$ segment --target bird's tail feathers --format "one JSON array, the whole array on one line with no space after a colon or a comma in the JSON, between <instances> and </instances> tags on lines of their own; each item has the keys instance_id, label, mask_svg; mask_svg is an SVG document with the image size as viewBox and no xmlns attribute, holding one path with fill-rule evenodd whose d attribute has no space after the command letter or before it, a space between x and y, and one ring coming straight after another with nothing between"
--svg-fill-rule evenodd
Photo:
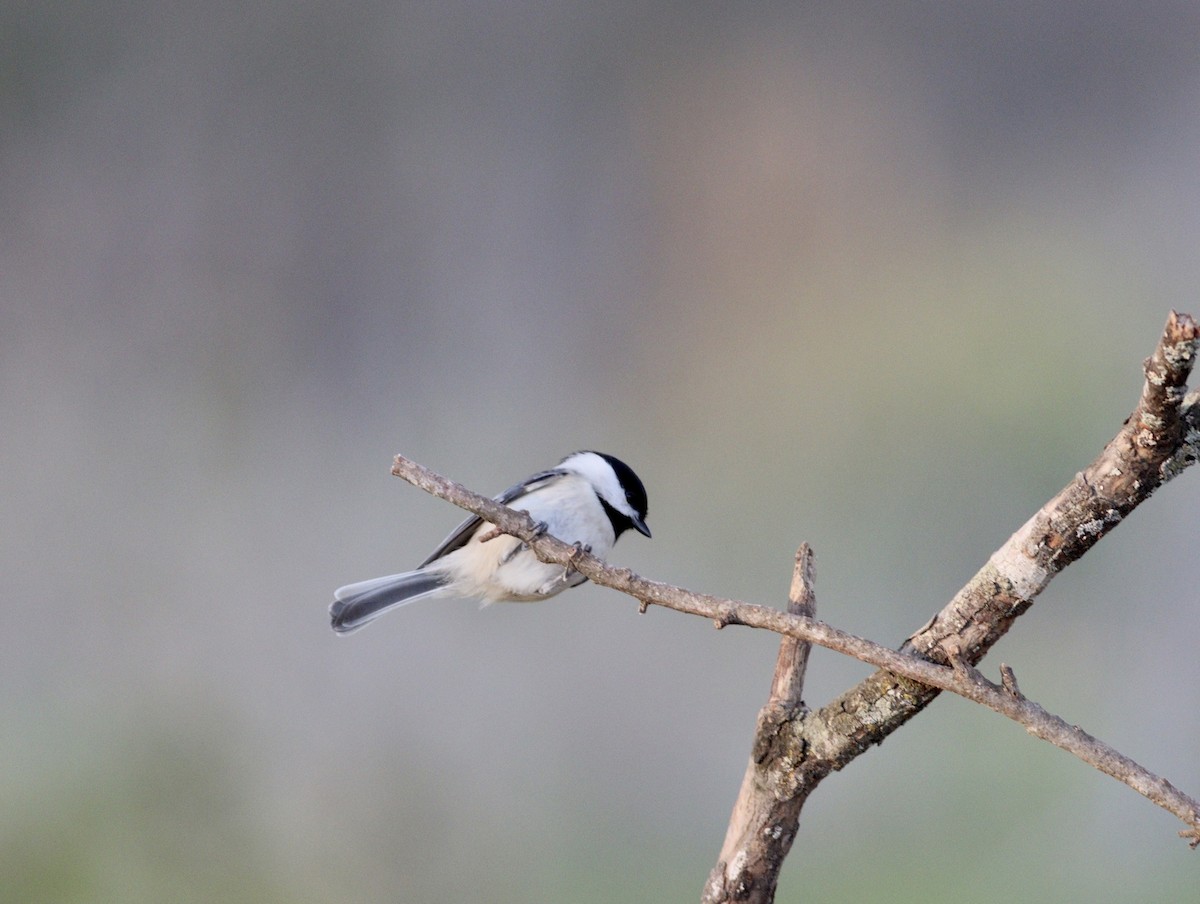
<instances>
[{"instance_id":1,"label":"bird's tail feathers","mask_svg":"<svg viewBox=\"0 0 1200 904\"><path fill-rule=\"evenodd\" d=\"M417 600L443 594L447 588L446 576L433 572L417 570L409 572L377 578L344 586L335 591L335 600L330 607L330 614L333 630L341 635L357 630L386 612Z\"/></svg>"}]
</instances>

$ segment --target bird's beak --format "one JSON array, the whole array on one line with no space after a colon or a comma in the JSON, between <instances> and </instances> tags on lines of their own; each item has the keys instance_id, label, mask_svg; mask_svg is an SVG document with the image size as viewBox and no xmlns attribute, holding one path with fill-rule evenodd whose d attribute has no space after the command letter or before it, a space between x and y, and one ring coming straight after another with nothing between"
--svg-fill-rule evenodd
<instances>
[{"instance_id":1,"label":"bird's beak","mask_svg":"<svg viewBox=\"0 0 1200 904\"><path fill-rule=\"evenodd\" d=\"M640 517L634 516L631 520L636 530L647 537L651 537L651 532L644 519Z\"/></svg>"}]
</instances>

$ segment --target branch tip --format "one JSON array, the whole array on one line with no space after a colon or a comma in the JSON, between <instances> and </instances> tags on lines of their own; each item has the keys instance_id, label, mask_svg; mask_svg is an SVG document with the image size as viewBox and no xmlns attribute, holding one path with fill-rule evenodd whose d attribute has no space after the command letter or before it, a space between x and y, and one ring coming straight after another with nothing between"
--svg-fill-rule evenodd
<instances>
[{"instance_id":1,"label":"branch tip","mask_svg":"<svg viewBox=\"0 0 1200 904\"><path fill-rule=\"evenodd\" d=\"M940 646L956 676L963 680L975 683L979 677L979 673L965 658L962 641L957 635L950 635L941 641Z\"/></svg>"},{"instance_id":2,"label":"branch tip","mask_svg":"<svg viewBox=\"0 0 1200 904\"><path fill-rule=\"evenodd\" d=\"M816 609L815 586L815 559L811 548L807 542L802 542L796 553L791 586L789 592L788 613L795 615L815 616Z\"/></svg>"},{"instance_id":3,"label":"branch tip","mask_svg":"<svg viewBox=\"0 0 1200 904\"><path fill-rule=\"evenodd\" d=\"M1025 700L1024 696L1020 691L1014 671L1009 665L1002 662L1000 666L1001 678L1001 685L1004 691L1016 700Z\"/></svg>"}]
</instances>

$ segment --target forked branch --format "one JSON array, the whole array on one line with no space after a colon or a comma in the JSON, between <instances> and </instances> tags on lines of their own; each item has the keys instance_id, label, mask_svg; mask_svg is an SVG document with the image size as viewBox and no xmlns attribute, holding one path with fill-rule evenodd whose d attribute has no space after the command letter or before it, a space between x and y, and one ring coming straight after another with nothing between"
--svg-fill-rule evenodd
<instances>
[{"instance_id":1,"label":"forked branch","mask_svg":"<svg viewBox=\"0 0 1200 904\"><path fill-rule=\"evenodd\" d=\"M879 742L931 702L944 689L988 705L1126 783L1184 820L1193 846L1200 844L1200 804L1135 763L1021 697L1009 670L1001 687L985 680L973 668L1057 573L1079 558L1161 485L1200 459L1200 393L1185 394L1200 335L1193 318L1172 312L1154 354L1144 363L1145 381L1137 407L1099 457L1021 527L939 613L894 652L810 618L695 592L646 579L607 564L551 536L538 536L530 517L470 491L399 455L392 473L485 519L502 531L528 542L541 560L575 568L595 583L629 594L642 602L711 618L719 628L735 623L766 629L842 652L878 666L880 670L819 710L809 712L797 707L789 718L767 726L771 743L764 743L763 723L754 747L759 769L772 794L797 817L804 801L821 780ZM775 847L761 857L729 843L705 888L704 901L772 901L779 868L794 838L795 820L788 831L765 810L737 832L743 837L768 838Z\"/></svg>"}]
</instances>

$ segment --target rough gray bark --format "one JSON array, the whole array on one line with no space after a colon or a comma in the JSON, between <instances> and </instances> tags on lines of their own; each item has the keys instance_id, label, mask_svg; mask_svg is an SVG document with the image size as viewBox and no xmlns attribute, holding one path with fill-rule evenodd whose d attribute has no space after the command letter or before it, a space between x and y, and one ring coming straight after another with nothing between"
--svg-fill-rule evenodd
<instances>
[{"instance_id":1,"label":"rough gray bark","mask_svg":"<svg viewBox=\"0 0 1200 904\"><path fill-rule=\"evenodd\" d=\"M740 861L738 873L778 872L781 865L767 862L769 858L785 856L786 848L779 844L784 835L794 836L798 824L801 802L787 794L780 794L773 783L771 766L775 761L774 743L787 726L806 712L801 695L811 644L788 634L782 638L768 701L758 716L754 746L730 820L719 863ZM788 606L788 614L813 618L816 612L814 556L807 544L802 544L797 554ZM710 883L715 882L714 893L723 885L723 871L718 867L710 877ZM766 825L775 837L770 839L758 837Z\"/></svg>"},{"instance_id":2,"label":"rough gray bark","mask_svg":"<svg viewBox=\"0 0 1200 904\"><path fill-rule=\"evenodd\" d=\"M1097 459L1015 533L941 611L902 645L901 650L936 662L977 664L1057 573L1079 558L1163 483L1196 459L1196 404L1184 408L1185 389L1197 349L1198 327L1192 318L1172 311L1155 352L1144 364L1145 381L1137 407ZM824 707L789 724L777 737L772 780L783 796L799 807L821 780L885 738L927 706L940 692L938 687L915 682L883 668ZM708 904L727 901L772 902L779 870L795 832L781 832L773 855L755 859L769 868L751 869L751 861L721 860L705 888L703 900ZM1185 818L1191 825L1189 838L1200 839L1200 808L1184 802ZM760 825L758 838L774 840L774 826Z\"/></svg>"},{"instance_id":3,"label":"rough gray bark","mask_svg":"<svg viewBox=\"0 0 1200 904\"><path fill-rule=\"evenodd\" d=\"M1057 573L1079 558L1159 486L1195 460L1196 406L1183 410L1185 387L1196 353L1198 330L1192 318L1172 312L1154 354L1144 363L1145 381L1137 407L1099 457L1021 527L939 613L904 643L900 650L943 663L977 664ZM882 669L824 707L789 724L776 740L774 785L798 808L821 780L885 738L928 705L940 691ZM735 859L720 862L704 891L705 904L727 901L772 902L779 869L755 869ZM783 832L778 836L779 851L760 860L768 866L782 863L795 833ZM1194 804L1184 804L1193 834L1200 825L1200 813ZM763 824L759 838L773 839L774 827Z\"/></svg>"}]
</instances>

